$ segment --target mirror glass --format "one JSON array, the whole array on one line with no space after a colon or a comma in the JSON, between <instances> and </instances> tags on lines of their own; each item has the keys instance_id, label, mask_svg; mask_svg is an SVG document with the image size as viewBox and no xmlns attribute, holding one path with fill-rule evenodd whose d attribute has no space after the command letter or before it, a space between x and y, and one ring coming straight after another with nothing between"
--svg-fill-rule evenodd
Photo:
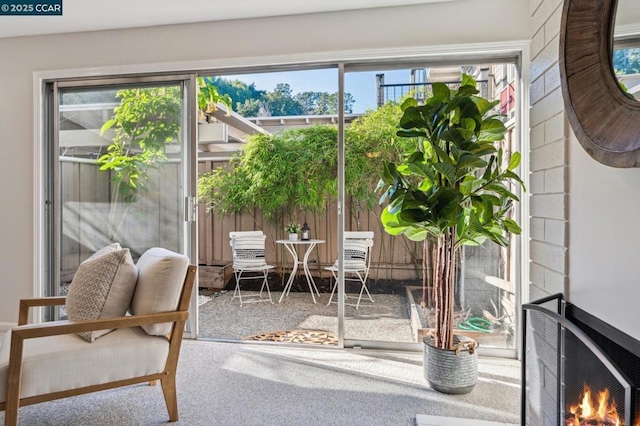
<instances>
[{"instance_id":1,"label":"mirror glass","mask_svg":"<svg viewBox=\"0 0 640 426\"><path fill-rule=\"evenodd\" d=\"M618 0L617 9L614 25L614 34L616 35L613 48L612 59L612 64L621 89L626 95L632 99L640 100L640 8L637 7L637 0ZM635 35L631 35L635 32L634 29L639 30Z\"/></svg>"}]
</instances>

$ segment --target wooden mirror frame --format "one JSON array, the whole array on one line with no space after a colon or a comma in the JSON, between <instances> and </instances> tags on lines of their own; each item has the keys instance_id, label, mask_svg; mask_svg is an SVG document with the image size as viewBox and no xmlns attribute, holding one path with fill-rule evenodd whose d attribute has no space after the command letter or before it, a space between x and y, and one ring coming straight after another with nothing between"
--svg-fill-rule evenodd
<instances>
[{"instance_id":1,"label":"wooden mirror frame","mask_svg":"<svg viewBox=\"0 0 640 426\"><path fill-rule=\"evenodd\" d=\"M592 157L603 164L615 167L640 167L640 102L631 99L624 94L614 74L612 62L613 31L617 0L565 0L560 35L560 69L563 98L570 123L581 145Z\"/></svg>"}]
</instances>

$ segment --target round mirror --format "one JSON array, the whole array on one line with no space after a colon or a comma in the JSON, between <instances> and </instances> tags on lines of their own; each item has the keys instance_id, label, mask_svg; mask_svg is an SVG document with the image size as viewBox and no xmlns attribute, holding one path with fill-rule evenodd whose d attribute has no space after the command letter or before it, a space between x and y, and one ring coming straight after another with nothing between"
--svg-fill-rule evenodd
<instances>
[{"instance_id":1,"label":"round mirror","mask_svg":"<svg viewBox=\"0 0 640 426\"><path fill-rule=\"evenodd\" d=\"M640 8L637 7L637 0L618 0L614 31L616 36L613 44L612 61L613 69L622 91L631 99L640 100L640 32Z\"/></svg>"},{"instance_id":2,"label":"round mirror","mask_svg":"<svg viewBox=\"0 0 640 426\"><path fill-rule=\"evenodd\" d=\"M572 128L583 148L595 159L604 164L616 167L640 167L640 102L630 98L622 89L613 71L612 60L613 30L617 0L565 0L563 11L560 39L560 68L562 89L566 112ZM621 0L628 1L628 5L621 5L618 26L629 25L628 19L639 14L633 10L636 0Z\"/></svg>"}]
</instances>

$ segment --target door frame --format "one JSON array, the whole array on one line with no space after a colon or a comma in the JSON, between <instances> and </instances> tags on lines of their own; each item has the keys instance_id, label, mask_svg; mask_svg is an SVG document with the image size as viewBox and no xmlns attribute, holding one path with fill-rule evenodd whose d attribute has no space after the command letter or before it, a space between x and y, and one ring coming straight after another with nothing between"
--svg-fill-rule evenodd
<instances>
[{"instance_id":1,"label":"door frame","mask_svg":"<svg viewBox=\"0 0 640 426\"><path fill-rule=\"evenodd\" d=\"M36 236L36 262L42 266L34 283L34 295L43 296L56 291L59 287L60 246L61 236L60 224L61 214L58 204L61 196L59 171L57 157L59 149L59 130L60 112L59 97L60 89L78 89L132 87L160 84L179 85L181 89L182 116L181 114L183 140L181 154L183 195L179 196L184 199L183 226L183 254L187 255L192 263L197 259L197 215L193 214L196 207L197 177L197 101L197 76L193 73L178 73L163 75L102 77L90 79L41 79L40 84L42 98L40 102L42 106L41 119L42 132L39 143L36 147L36 156L39 162L38 173L35 179L36 191L35 202L38 225ZM187 326L187 336L193 337L197 336L197 297L192 297L190 321ZM32 321L42 321L56 319L51 310L40 309L34 311ZM197 286L194 286L194 294L197 294Z\"/></svg>"},{"instance_id":2,"label":"door frame","mask_svg":"<svg viewBox=\"0 0 640 426\"><path fill-rule=\"evenodd\" d=\"M411 60L446 62L465 57L469 61L480 61L484 58L517 58L517 68L520 79L520 100L516 116L522 154L521 174L527 188L529 180L529 116L528 112L530 75L529 70L530 44L528 40L447 45L402 47L377 49L341 50L296 54L261 56L161 63L45 71L35 72L33 77L34 109L34 207L34 243L37 253L34 257L33 274L34 278L33 291L35 296L42 295L41 283L46 273L43 254L44 240L44 221L45 215L43 177L45 154L42 150L46 136L45 116L46 110L44 103L46 82L59 79L78 79L102 76L122 76L175 74L183 72L201 75L215 71L231 70L235 73L249 72L256 69L267 70L271 68L321 66L325 64L349 64L367 62L389 62ZM518 262L519 266L518 283L519 296L516 311L516 324L520 323L520 305L529 299L529 198L524 196L520 206L520 218L522 226L522 233L519 238ZM481 351L483 355L520 357L521 343L520 338L515 350L497 353ZM190 321L197 323L197 286L195 286L191 304L196 306ZM361 347L358 341L347 341L345 347ZM192 326L192 337L197 336L197 329ZM191 137L195 145L197 135L193 131ZM197 234L191 243L197 245ZM387 345L379 345L379 349L385 349ZM39 312L34 312L34 317L38 318ZM400 349L396 345L388 349Z\"/></svg>"}]
</instances>

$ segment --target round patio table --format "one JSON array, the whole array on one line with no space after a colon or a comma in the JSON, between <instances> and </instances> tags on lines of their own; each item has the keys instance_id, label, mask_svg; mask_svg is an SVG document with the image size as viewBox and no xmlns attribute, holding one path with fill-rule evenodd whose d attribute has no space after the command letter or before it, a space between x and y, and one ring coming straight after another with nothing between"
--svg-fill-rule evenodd
<instances>
[{"instance_id":1,"label":"round patio table","mask_svg":"<svg viewBox=\"0 0 640 426\"><path fill-rule=\"evenodd\" d=\"M317 239L303 240L290 240L277 240L276 243L281 244L287 249L292 256L293 268L281 295L279 302L280 304L284 297L288 295L290 291L299 265L302 265L314 304L316 303L315 293L319 296L319 292L311 275L308 265L308 259L311 252L317 245L325 242L326 241ZM306 246L306 250L303 257L302 261L300 261L297 251L297 246Z\"/></svg>"}]
</instances>

